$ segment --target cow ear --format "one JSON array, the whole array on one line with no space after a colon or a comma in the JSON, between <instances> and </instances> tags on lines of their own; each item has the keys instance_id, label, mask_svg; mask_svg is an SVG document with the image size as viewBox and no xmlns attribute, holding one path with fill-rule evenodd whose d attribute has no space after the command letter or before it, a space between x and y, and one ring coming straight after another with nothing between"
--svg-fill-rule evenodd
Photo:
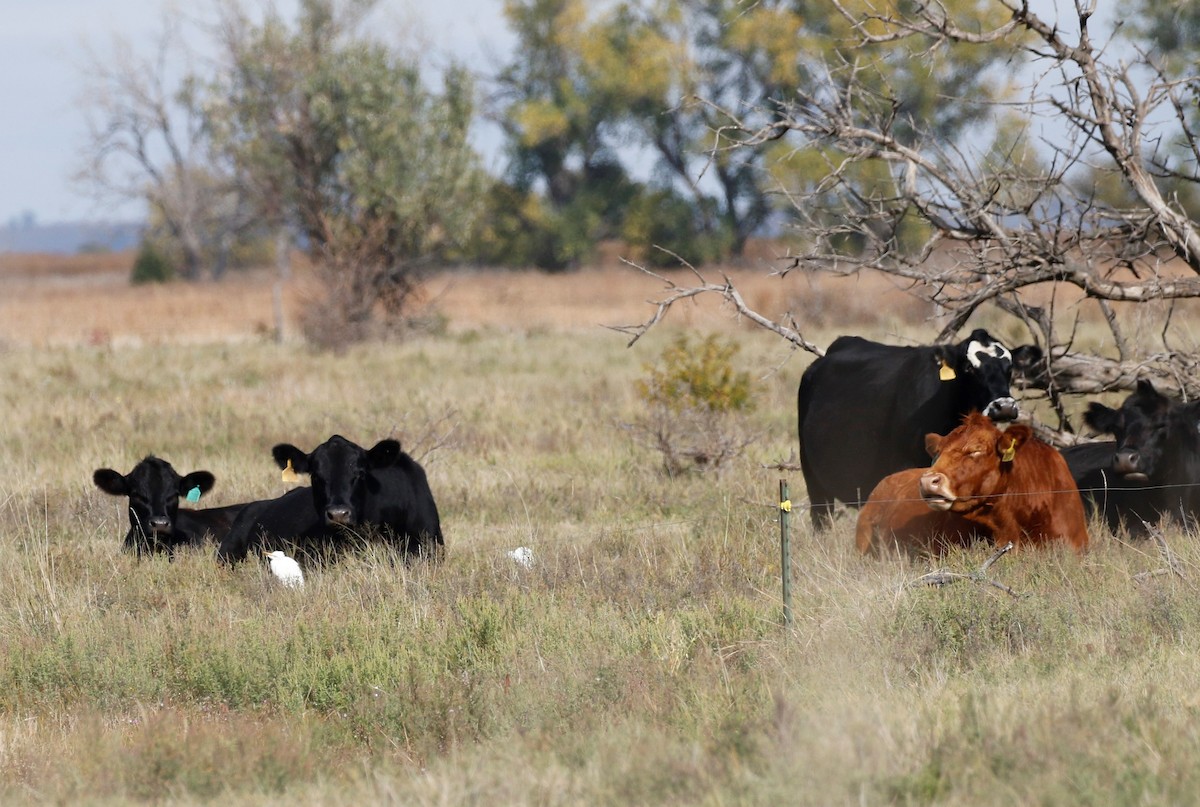
<instances>
[{"instance_id":1,"label":"cow ear","mask_svg":"<svg viewBox=\"0 0 1200 807\"><path fill-rule=\"evenodd\" d=\"M1115 434L1120 426L1120 412L1097 402L1091 402L1084 416L1084 421L1090 428L1099 433L1108 434Z\"/></svg>"},{"instance_id":2,"label":"cow ear","mask_svg":"<svg viewBox=\"0 0 1200 807\"><path fill-rule=\"evenodd\" d=\"M1033 435L1032 429L1024 424L1015 424L1010 426L999 436L996 446L996 450L1002 462L1009 463L1013 462L1017 454L1019 448L1031 439Z\"/></svg>"},{"instance_id":3,"label":"cow ear","mask_svg":"<svg viewBox=\"0 0 1200 807\"><path fill-rule=\"evenodd\" d=\"M197 471L188 474L181 479L179 486L179 492L181 496L188 496L193 490L198 489L200 494L196 494L196 498L212 489L215 483L215 477L210 472L204 471Z\"/></svg>"},{"instance_id":4,"label":"cow ear","mask_svg":"<svg viewBox=\"0 0 1200 807\"><path fill-rule=\"evenodd\" d=\"M925 437L925 449L931 458L936 458L940 452L944 439L944 437L935 433L928 433Z\"/></svg>"},{"instance_id":5,"label":"cow ear","mask_svg":"<svg viewBox=\"0 0 1200 807\"><path fill-rule=\"evenodd\" d=\"M125 476L112 469L102 468L94 471L93 478L94 484L101 490L111 495L118 496L128 496L129 488Z\"/></svg>"},{"instance_id":6,"label":"cow ear","mask_svg":"<svg viewBox=\"0 0 1200 807\"><path fill-rule=\"evenodd\" d=\"M290 463L292 470L299 474L309 473L308 455L293 445L289 444L278 444L272 450L273 457L279 468L286 469Z\"/></svg>"},{"instance_id":7,"label":"cow ear","mask_svg":"<svg viewBox=\"0 0 1200 807\"><path fill-rule=\"evenodd\" d=\"M401 451L400 443L392 439L386 439L380 441L368 451L368 462L372 468L381 468L388 467L394 464L398 458Z\"/></svg>"},{"instance_id":8,"label":"cow ear","mask_svg":"<svg viewBox=\"0 0 1200 807\"><path fill-rule=\"evenodd\" d=\"M1044 355L1042 349L1036 345L1031 344L1018 347L1011 351L1013 370L1022 377L1031 380L1036 380L1043 375L1043 370L1040 366Z\"/></svg>"},{"instance_id":9,"label":"cow ear","mask_svg":"<svg viewBox=\"0 0 1200 807\"><path fill-rule=\"evenodd\" d=\"M955 367L959 364L955 348L943 345L934 345L933 364L940 380L944 382L953 380L957 377Z\"/></svg>"}]
</instances>

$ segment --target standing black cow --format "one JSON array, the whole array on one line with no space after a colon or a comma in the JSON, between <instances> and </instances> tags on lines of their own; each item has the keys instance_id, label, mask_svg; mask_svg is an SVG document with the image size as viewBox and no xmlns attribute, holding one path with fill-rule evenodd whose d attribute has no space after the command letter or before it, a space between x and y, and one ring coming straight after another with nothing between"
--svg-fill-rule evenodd
<instances>
[{"instance_id":1,"label":"standing black cow","mask_svg":"<svg viewBox=\"0 0 1200 807\"><path fill-rule=\"evenodd\" d=\"M1037 346L1024 346L1011 351L980 328L959 344L911 347L884 345L853 336L841 336L803 374L798 393L798 410L801 465L812 507L811 518L815 529L824 529L831 520L834 500L858 507L882 478L897 471L930 464L924 441L927 433L945 434L955 429L967 413L976 410L999 422L1015 419L1019 409L1009 390L1013 367L1029 371L1043 355Z\"/></svg>"},{"instance_id":2,"label":"standing black cow","mask_svg":"<svg viewBox=\"0 0 1200 807\"><path fill-rule=\"evenodd\" d=\"M1092 401L1083 419L1096 432L1113 435L1116 440L1072 446L1063 451L1089 511L1101 511L1109 528L1115 531L1124 523L1132 535L1145 534L1144 522L1155 523L1164 515L1194 529L1200 519L1200 402L1180 403L1158 392L1148 380L1142 380L1117 410Z\"/></svg>"},{"instance_id":3,"label":"standing black cow","mask_svg":"<svg viewBox=\"0 0 1200 807\"><path fill-rule=\"evenodd\" d=\"M115 496L127 497L130 526L124 540L125 548L136 552L139 557L145 552L164 552L171 554L178 546L200 546L208 539L221 541L242 508L242 504L195 510L179 509L179 499L191 494L196 498L210 490L216 481L209 471L195 471L181 477L167 461L148 455L126 475L109 468L101 468L94 471L93 482L100 490Z\"/></svg>"},{"instance_id":4,"label":"standing black cow","mask_svg":"<svg viewBox=\"0 0 1200 807\"><path fill-rule=\"evenodd\" d=\"M218 550L218 557L229 562L245 559L250 549L294 547L301 555L318 556L340 550L353 536L379 538L406 554L438 555L444 544L437 508L423 468L389 438L367 450L336 434L308 454L290 444L275 445L272 454L279 467L310 475L311 487L297 488L278 498L249 505L238 518Z\"/></svg>"}]
</instances>

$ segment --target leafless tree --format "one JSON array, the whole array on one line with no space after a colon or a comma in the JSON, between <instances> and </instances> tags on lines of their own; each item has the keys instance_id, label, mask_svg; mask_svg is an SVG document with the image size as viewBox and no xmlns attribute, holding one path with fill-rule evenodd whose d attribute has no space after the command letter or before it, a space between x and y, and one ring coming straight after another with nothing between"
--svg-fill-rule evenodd
<instances>
[{"instance_id":1,"label":"leafless tree","mask_svg":"<svg viewBox=\"0 0 1200 807\"><path fill-rule=\"evenodd\" d=\"M1135 42L1095 35L1095 1L1076 0L1070 19L1043 20L1022 0L993 0L1005 19L991 30L955 18L946 4L916 0L902 17L893 3L870 6L892 10L881 14L857 14L840 0L829 0L830 11L847 21L859 44L919 48L921 58L942 59L952 47L1007 48L1015 73L1029 77L992 115L993 126L948 143L900 112L904 106L877 65L850 55L823 65L824 81L798 88L766 126L743 123L763 117L713 105L725 122L714 134L714 154L745 149L787 149L821 155L825 169L799 187L781 188L796 222L795 249L782 258L777 272L882 273L900 281L909 292L939 306L939 341L951 338L981 306L996 306L1020 319L1047 350L1044 368L1026 383L1046 390L1063 414L1059 396L1131 388L1140 376L1192 398L1200 394L1200 369L1195 355L1167 344L1175 304L1200 297L1200 229L1180 200L1200 179L1200 140L1194 127L1198 78L1174 78ZM695 285L672 285L648 321L620 328L636 340L678 301L702 294L722 294L738 311L806 350L820 354L794 321L774 321L751 310L727 278L712 283L698 274ZM1074 349L1074 333L1079 317L1093 317L1110 331L1113 348L1107 356ZM1154 327L1130 328L1128 313L1136 304L1142 324L1152 311ZM1050 123L1066 133L1056 139L1039 135L1038 125ZM977 103L943 87L947 105Z\"/></svg>"},{"instance_id":2,"label":"leafless tree","mask_svg":"<svg viewBox=\"0 0 1200 807\"><path fill-rule=\"evenodd\" d=\"M150 55L140 55L127 40L117 36L105 52L90 52L84 65L85 89L82 100L88 123L89 136L82 150L84 161L75 178L102 201L144 201L149 205L151 226L160 227L180 258L179 274L187 280L198 280L206 271L215 278L224 272L230 250L237 235L255 222L253 207L212 151L194 56L182 32L182 17L167 12Z\"/></svg>"}]
</instances>

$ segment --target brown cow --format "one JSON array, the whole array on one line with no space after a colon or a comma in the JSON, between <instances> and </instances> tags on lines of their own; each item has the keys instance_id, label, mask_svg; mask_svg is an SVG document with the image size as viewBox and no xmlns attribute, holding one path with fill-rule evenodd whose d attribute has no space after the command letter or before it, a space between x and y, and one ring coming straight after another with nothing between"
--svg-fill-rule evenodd
<instances>
[{"instance_id":1,"label":"brown cow","mask_svg":"<svg viewBox=\"0 0 1200 807\"><path fill-rule=\"evenodd\" d=\"M1016 423L1003 432L984 416L973 412L947 436L926 435L926 448L936 459L920 478L919 489L928 506L936 510L954 512L991 530L995 544L1002 545L1010 541L1018 548L1027 543L1035 545L1054 540L1065 540L1077 553L1086 550L1088 539L1083 505L1065 460L1057 450L1035 438L1029 426Z\"/></svg>"},{"instance_id":2,"label":"brown cow","mask_svg":"<svg viewBox=\"0 0 1200 807\"><path fill-rule=\"evenodd\" d=\"M932 509L921 496L920 479L928 468L913 468L894 473L880 481L861 510L857 520L856 539L858 550L864 554L878 554L893 549L905 555L918 556L940 556L957 546L967 546L977 538L991 538L990 530L955 512Z\"/></svg>"}]
</instances>

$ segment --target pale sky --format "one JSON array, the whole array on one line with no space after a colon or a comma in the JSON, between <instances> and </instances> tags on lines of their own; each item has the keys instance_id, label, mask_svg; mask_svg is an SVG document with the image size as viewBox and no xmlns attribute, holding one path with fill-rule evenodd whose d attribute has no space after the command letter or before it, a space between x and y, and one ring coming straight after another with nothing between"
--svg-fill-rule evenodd
<instances>
[{"instance_id":1,"label":"pale sky","mask_svg":"<svg viewBox=\"0 0 1200 807\"><path fill-rule=\"evenodd\" d=\"M0 130L0 226L31 211L40 224L75 220L136 219L143 213L140 205L126 206L115 210L89 200L70 179L81 163L79 154L86 137L86 121L78 106L83 83L82 69L85 45L100 53L110 52L113 34L119 33L137 49L141 42L149 56L168 0L0 0L0 109L5 110ZM378 19L389 39L407 44L422 44L493 73L498 59L505 56L512 43L502 15L503 0L381 0ZM208 3L184 3L185 8L208 8Z\"/></svg>"},{"instance_id":2,"label":"pale sky","mask_svg":"<svg viewBox=\"0 0 1200 807\"><path fill-rule=\"evenodd\" d=\"M0 130L0 226L31 211L39 223L81 220L138 219L144 211L140 204L115 208L98 204L85 196L70 178L80 165L86 130L85 118L78 106L83 84L82 69L85 46L103 54L111 49L113 35L119 32L138 51L149 54L169 0L0 0L0 107L5 113ZM502 15L502 0L380 0L379 25L390 38L406 44L426 44L425 51L452 56L490 74L507 55L513 41ZM1070 0L1034 0L1034 7L1047 18L1055 17L1054 5L1071 7ZM1115 0L1098 0L1102 12L1111 11ZM208 3L181 3L184 8L209 8ZM279 0L282 8L295 0ZM487 142L477 144L487 152Z\"/></svg>"}]
</instances>

